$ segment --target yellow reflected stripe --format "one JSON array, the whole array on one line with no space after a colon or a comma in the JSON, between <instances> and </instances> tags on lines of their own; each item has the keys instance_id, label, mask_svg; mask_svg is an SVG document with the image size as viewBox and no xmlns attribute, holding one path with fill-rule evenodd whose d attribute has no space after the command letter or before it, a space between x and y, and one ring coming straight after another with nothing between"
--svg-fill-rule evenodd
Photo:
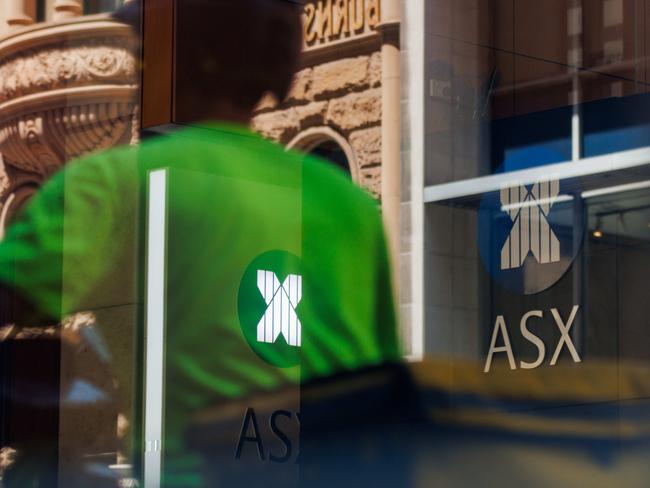
<instances>
[{"instance_id":1,"label":"yellow reflected stripe","mask_svg":"<svg viewBox=\"0 0 650 488\"><path fill-rule=\"evenodd\" d=\"M609 361L593 361L577 364L571 363L561 364L551 367L543 366L534 370L510 370L506 363L495 361L489 374L483 373L483 362L444 358L437 358L411 364L410 369L414 379L419 388L426 390L441 390L453 395L466 394L502 400L591 402L650 397L650 367L646 364Z\"/></svg>"},{"instance_id":2,"label":"yellow reflected stripe","mask_svg":"<svg viewBox=\"0 0 650 488\"><path fill-rule=\"evenodd\" d=\"M593 421L574 419L548 419L526 414L499 412L488 412L478 409L464 409L460 411L448 412L433 409L429 411L432 419L438 423L472 428L497 429L521 435L540 435L558 437L570 437L609 438L627 440L632 440L642 438L650 438L650 422L630 422L617 420L603 421Z\"/></svg>"}]
</instances>

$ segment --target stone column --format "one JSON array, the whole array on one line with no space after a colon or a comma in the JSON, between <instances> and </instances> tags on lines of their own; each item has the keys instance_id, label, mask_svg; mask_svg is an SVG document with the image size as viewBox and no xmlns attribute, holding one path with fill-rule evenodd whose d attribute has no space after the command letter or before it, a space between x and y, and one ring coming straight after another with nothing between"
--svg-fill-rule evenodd
<instances>
[{"instance_id":1,"label":"stone column","mask_svg":"<svg viewBox=\"0 0 650 488\"><path fill-rule=\"evenodd\" d=\"M396 293L398 289L399 278L400 226L401 160L401 116L401 93L400 32L401 8L399 0L381 0L381 11L382 19L379 27L382 34L382 162L381 188L383 217L386 230Z\"/></svg>"},{"instance_id":2,"label":"stone column","mask_svg":"<svg viewBox=\"0 0 650 488\"><path fill-rule=\"evenodd\" d=\"M54 20L63 20L76 17L81 16L83 12L83 8L81 0L56 0L54 4Z\"/></svg>"},{"instance_id":3,"label":"stone column","mask_svg":"<svg viewBox=\"0 0 650 488\"><path fill-rule=\"evenodd\" d=\"M7 1L5 13L6 24L9 29L14 29L29 25L34 23L33 15L35 10L34 5L34 0L3 0Z\"/></svg>"}]
</instances>

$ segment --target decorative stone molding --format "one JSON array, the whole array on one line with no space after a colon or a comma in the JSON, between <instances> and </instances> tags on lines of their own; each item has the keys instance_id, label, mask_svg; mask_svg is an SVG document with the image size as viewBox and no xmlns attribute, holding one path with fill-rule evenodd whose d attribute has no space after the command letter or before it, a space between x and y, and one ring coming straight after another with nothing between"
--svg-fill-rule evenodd
<instances>
[{"instance_id":1,"label":"decorative stone molding","mask_svg":"<svg viewBox=\"0 0 650 488\"><path fill-rule=\"evenodd\" d=\"M0 119L0 149L7 164L14 166L20 169L45 176L51 174L67 161L95 151L108 148L121 143L129 143L132 135L129 129L135 105L128 100L128 93L127 100L118 101L107 100L90 103L81 103L18 115L5 120Z\"/></svg>"},{"instance_id":2,"label":"decorative stone molding","mask_svg":"<svg viewBox=\"0 0 650 488\"><path fill-rule=\"evenodd\" d=\"M100 83L118 83L128 79L134 84L136 76L136 61L127 41L122 39L116 40L96 39L77 45L55 45L47 48L33 49L3 59L0 51L0 103L35 93L46 91Z\"/></svg>"},{"instance_id":3,"label":"decorative stone molding","mask_svg":"<svg viewBox=\"0 0 650 488\"><path fill-rule=\"evenodd\" d=\"M5 163L31 173L47 176L71 159L119 144L132 142L135 138L137 105L137 64L134 47L135 40L129 27L99 16L71 21L33 26L0 41L0 149ZM63 7L74 7L73 2L58 2Z\"/></svg>"}]
</instances>

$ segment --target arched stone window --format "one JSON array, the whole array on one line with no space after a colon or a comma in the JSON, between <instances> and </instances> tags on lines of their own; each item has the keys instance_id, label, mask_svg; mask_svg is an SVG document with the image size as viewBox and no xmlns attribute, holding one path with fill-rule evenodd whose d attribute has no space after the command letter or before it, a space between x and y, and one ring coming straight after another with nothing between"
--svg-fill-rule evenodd
<instances>
[{"instance_id":1,"label":"arched stone window","mask_svg":"<svg viewBox=\"0 0 650 488\"><path fill-rule=\"evenodd\" d=\"M355 154L351 146L345 138L337 132L328 127L314 127L306 130L297 135L287 146L288 149L294 149L299 151L316 155L331 162L345 171L349 173L353 181L358 184L359 182L359 173Z\"/></svg>"}]
</instances>

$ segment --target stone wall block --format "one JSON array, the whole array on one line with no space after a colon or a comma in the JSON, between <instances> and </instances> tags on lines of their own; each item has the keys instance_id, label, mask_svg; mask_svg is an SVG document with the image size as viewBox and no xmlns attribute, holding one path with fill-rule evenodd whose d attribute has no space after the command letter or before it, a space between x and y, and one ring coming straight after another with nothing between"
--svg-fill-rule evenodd
<instances>
[{"instance_id":1,"label":"stone wall block","mask_svg":"<svg viewBox=\"0 0 650 488\"><path fill-rule=\"evenodd\" d=\"M382 59L381 52L377 52L372 54L370 58L369 64L370 86L374 88L381 86L382 66Z\"/></svg>"},{"instance_id":2,"label":"stone wall block","mask_svg":"<svg viewBox=\"0 0 650 488\"><path fill-rule=\"evenodd\" d=\"M296 74L290 91L285 103L305 103L313 100L312 88L313 72L312 68L307 68L300 71Z\"/></svg>"},{"instance_id":3,"label":"stone wall block","mask_svg":"<svg viewBox=\"0 0 650 488\"><path fill-rule=\"evenodd\" d=\"M370 59L367 55L354 58L348 58L334 61L317 66L313 70L311 88L311 92L315 100L328 99L345 94L350 91L359 91L370 87L370 71L369 69Z\"/></svg>"},{"instance_id":4,"label":"stone wall block","mask_svg":"<svg viewBox=\"0 0 650 488\"><path fill-rule=\"evenodd\" d=\"M352 93L340 98L332 100L329 104L326 120L328 124L344 132L348 132L381 123L381 89L377 88L359 93Z\"/></svg>"},{"instance_id":5,"label":"stone wall block","mask_svg":"<svg viewBox=\"0 0 650 488\"><path fill-rule=\"evenodd\" d=\"M358 164L360 168L381 164L381 127L373 127L356 131L350 134L349 141L354 150Z\"/></svg>"},{"instance_id":6,"label":"stone wall block","mask_svg":"<svg viewBox=\"0 0 650 488\"><path fill-rule=\"evenodd\" d=\"M311 127L323 125L327 114L328 102L324 101L319 102L313 102L307 105L296 107L295 109L301 130Z\"/></svg>"},{"instance_id":7,"label":"stone wall block","mask_svg":"<svg viewBox=\"0 0 650 488\"><path fill-rule=\"evenodd\" d=\"M255 114L267 112L277 109L278 105L278 101L274 95L270 93L266 93L260 100L254 110Z\"/></svg>"},{"instance_id":8,"label":"stone wall block","mask_svg":"<svg viewBox=\"0 0 650 488\"><path fill-rule=\"evenodd\" d=\"M289 142L299 131L300 127L296 111L293 107L289 109L262 114L255 117L252 122L252 128L266 138L285 144Z\"/></svg>"},{"instance_id":9,"label":"stone wall block","mask_svg":"<svg viewBox=\"0 0 650 488\"><path fill-rule=\"evenodd\" d=\"M381 166L379 165L363 168L359 171L359 184L373 195L373 197L379 200L381 195Z\"/></svg>"}]
</instances>

